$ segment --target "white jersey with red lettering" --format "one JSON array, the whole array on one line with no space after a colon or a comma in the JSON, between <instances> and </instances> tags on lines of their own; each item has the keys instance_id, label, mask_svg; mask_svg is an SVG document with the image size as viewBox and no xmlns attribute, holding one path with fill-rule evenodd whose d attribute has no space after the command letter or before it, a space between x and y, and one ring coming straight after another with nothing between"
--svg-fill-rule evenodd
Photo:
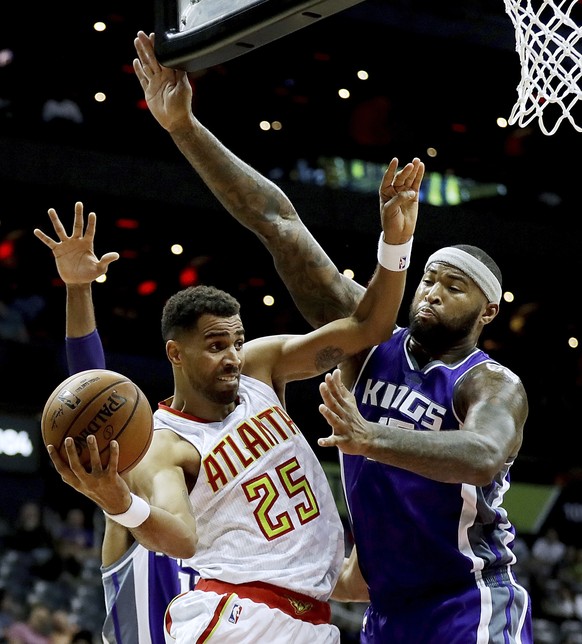
<instances>
[{"instance_id":1,"label":"white jersey with red lettering","mask_svg":"<svg viewBox=\"0 0 582 644\"><path fill-rule=\"evenodd\" d=\"M259 581L327 602L336 582L344 556L343 528L327 478L315 454L298 428L283 408L274 391L263 382L241 375L238 406L223 422L206 422L160 404L154 415L155 429L169 428L191 443L201 454L201 468L190 497L196 518L199 541L196 554L185 562L197 570L203 579L216 579L233 584L242 584Z\"/></svg>"}]
</instances>

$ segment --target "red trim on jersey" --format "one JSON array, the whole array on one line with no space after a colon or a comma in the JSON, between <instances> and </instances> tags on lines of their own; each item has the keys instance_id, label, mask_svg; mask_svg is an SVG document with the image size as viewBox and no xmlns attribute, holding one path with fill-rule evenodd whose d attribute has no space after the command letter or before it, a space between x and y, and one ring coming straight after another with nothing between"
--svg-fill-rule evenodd
<instances>
[{"instance_id":1,"label":"red trim on jersey","mask_svg":"<svg viewBox=\"0 0 582 644\"><path fill-rule=\"evenodd\" d=\"M180 417L202 423L206 423L215 422L209 420L200 418L180 411L181 410L174 409L170 407L164 401L158 403L158 408L166 411Z\"/></svg>"},{"instance_id":2,"label":"red trim on jersey","mask_svg":"<svg viewBox=\"0 0 582 644\"><path fill-rule=\"evenodd\" d=\"M165 400L158 403L158 409L166 411L180 417L197 422L202 423L206 423L217 422L215 419L215 421L202 418L181 411L173 408L169 406L171 402L172 398L170 398ZM239 400L237 397L236 403L238 406Z\"/></svg>"},{"instance_id":3,"label":"red trim on jersey","mask_svg":"<svg viewBox=\"0 0 582 644\"><path fill-rule=\"evenodd\" d=\"M256 582L245 584L234 584L212 579L200 579L196 586L196 590L210 591L228 596L234 592L240 598L246 598L258 603L262 603L274 609L278 609L294 618L314 624L331 624L331 608L328 602L319 601L312 597L295 592L262 582Z\"/></svg>"}]
</instances>

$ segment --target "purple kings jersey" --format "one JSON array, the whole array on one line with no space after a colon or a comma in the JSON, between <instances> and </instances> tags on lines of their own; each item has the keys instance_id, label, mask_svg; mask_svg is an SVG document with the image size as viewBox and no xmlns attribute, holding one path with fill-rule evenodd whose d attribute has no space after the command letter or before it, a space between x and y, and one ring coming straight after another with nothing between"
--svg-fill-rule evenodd
<instances>
[{"instance_id":1,"label":"purple kings jersey","mask_svg":"<svg viewBox=\"0 0 582 644\"><path fill-rule=\"evenodd\" d=\"M513 563L515 559L508 545L514 540L514 531L501 504L509 483L509 470L511 463L507 463L489 486L482 488L473 485L441 483L393 466L382 464L364 457L341 454L342 475L361 571L369 586L371 601L378 610L406 601L420 599L423 595L470 584L484 572ZM462 424L453 407L453 392L460 379L478 364L491 360L488 355L477 349L457 364L448 365L436 360L419 369L407 348L408 329L398 328L390 340L371 350L357 379L354 390L360 412L368 420L409 431L458 431Z\"/></svg>"},{"instance_id":2,"label":"purple kings jersey","mask_svg":"<svg viewBox=\"0 0 582 644\"><path fill-rule=\"evenodd\" d=\"M101 568L107 615L103 626L102 635L103 642L109 644L164 644L164 616L167 606L176 596L193 588L198 580L197 572L179 560L148 550L135 541L124 555L113 565Z\"/></svg>"}]
</instances>

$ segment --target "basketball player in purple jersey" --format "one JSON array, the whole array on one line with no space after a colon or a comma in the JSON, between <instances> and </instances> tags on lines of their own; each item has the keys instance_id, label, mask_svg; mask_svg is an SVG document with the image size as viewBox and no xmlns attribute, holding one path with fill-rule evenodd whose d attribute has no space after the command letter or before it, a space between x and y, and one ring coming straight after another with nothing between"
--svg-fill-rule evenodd
<instances>
[{"instance_id":1,"label":"basketball player in purple jersey","mask_svg":"<svg viewBox=\"0 0 582 644\"><path fill-rule=\"evenodd\" d=\"M101 570L106 612L102 632L102 639L107 644L164 644L163 618L168 604L178 595L194 587L198 577L197 572L179 560L148 550L135 541L128 529L105 517L105 529L102 547L102 563ZM98 261L93 251L95 216L89 215L87 230L83 232L83 206L79 202L75 206L76 219L73 235L76 252L60 254L56 259L59 275L66 286L66 329L65 344L69 374L89 369L106 369L106 363L101 339L97 330L91 290L92 281L107 271L108 264L120 257L117 253L107 253Z\"/></svg>"},{"instance_id":2,"label":"basketball player in purple jersey","mask_svg":"<svg viewBox=\"0 0 582 644\"><path fill-rule=\"evenodd\" d=\"M509 470L519 452L528 405L520 378L476 347L481 330L497 316L501 295L501 272L490 257L477 247L460 245L440 249L430 256L410 309L408 328L398 328L391 339L367 353L363 362L329 373L319 388L323 399L320 410L334 431L318 444L339 447L343 479L355 544L348 572L366 582L371 603L364 618L361 642L499 643L532 641L530 602L526 591L512 574L514 529L501 503L509 484ZM347 571L339 587L351 600L350 577Z\"/></svg>"},{"instance_id":3,"label":"basketball player in purple jersey","mask_svg":"<svg viewBox=\"0 0 582 644\"><path fill-rule=\"evenodd\" d=\"M398 329L391 341L342 366L342 371L327 377L321 391L324 401L322 411L335 433L320 444L338 447L342 453L345 489L356 543L332 596L340 601L371 601L362 626L362 643L483 644L532 643L531 609L528 594L512 575L514 530L501 503L509 482L509 469L518 454L528 410L526 392L517 376L476 348L482 329L498 314L501 292L501 275L493 261L476 247L443 248L431 257L414 299L409 329ZM197 173L232 216L255 233L271 253L276 268L306 320L315 327L352 312L364 288L341 274L306 228L284 192L229 151L192 115L192 91L185 73L157 66L152 39L140 32L136 43L156 65L156 81L143 89L150 110ZM355 398L348 394L355 384Z\"/></svg>"}]
</instances>

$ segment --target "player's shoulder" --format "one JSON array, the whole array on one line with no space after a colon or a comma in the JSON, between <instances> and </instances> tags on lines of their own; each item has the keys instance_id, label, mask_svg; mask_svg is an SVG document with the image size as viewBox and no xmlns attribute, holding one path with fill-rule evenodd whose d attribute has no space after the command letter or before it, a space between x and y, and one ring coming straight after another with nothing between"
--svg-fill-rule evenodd
<instances>
[{"instance_id":1,"label":"player's shoulder","mask_svg":"<svg viewBox=\"0 0 582 644\"><path fill-rule=\"evenodd\" d=\"M511 369L507 366L498 362L494 359L488 358L477 364L466 374L469 376L473 373L474 375L493 380L500 380L515 384L521 383L521 378Z\"/></svg>"},{"instance_id":2,"label":"player's shoulder","mask_svg":"<svg viewBox=\"0 0 582 644\"><path fill-rule=\"evenodd\" d=\"M154 433L150 447L141 464L140 473L149 468L158 470L161 465L166 466L179 465L188 460L195 459L198 453L194 446L189 442L184 440L178 433L169 427L157 427Z\"/></svg>"},{"instance_id":3,"label":"player's shoulder","mask_svg":"<svg viewBox=\"0 0 582 644\"><path fill-rule=\"evenodd\" d=\"M245 343L243 373L248 376L261 381L269 385L272 384L273 375L281 359L282 351L285 344L292 336L287 334L276 334L258 338Z\"/></svg>"},{"instance_id":4,"label":"player's shoulder","mask_svg":"<svg viewBox=\"0 0 582 644\"><path fill-rule=\"evenodd\" d=\"M467 395L473 399L486 399L496 395L502 399L513 398L515 403L521 400L527 404L527 395L521 378L510 368L492 359L489 358L472 366L456 384L456 395Z\"/></svg>"}]
</instances>

